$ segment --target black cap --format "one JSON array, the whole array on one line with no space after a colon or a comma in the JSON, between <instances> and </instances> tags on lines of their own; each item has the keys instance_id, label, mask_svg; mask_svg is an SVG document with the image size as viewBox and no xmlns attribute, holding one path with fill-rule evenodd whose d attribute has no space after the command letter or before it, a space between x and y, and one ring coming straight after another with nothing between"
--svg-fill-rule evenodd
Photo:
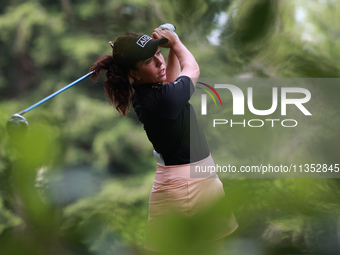
<instances>
[{"instance_id":1,"label":"black cap","mask_svg":"<svg viewBox=\"0 0 340 255\"><path fill-rule=\"evenodd\" d=\"M159 45L164 44L168 42L168 38L154 39L149 36L145 34L143 34L133 42L132 42L125 60L124 59L125 64L129 66L130 68L134 67L137 62L141 60L144 60L150 58L155 54L157 50Z\"/></svg>"}]
</instances>

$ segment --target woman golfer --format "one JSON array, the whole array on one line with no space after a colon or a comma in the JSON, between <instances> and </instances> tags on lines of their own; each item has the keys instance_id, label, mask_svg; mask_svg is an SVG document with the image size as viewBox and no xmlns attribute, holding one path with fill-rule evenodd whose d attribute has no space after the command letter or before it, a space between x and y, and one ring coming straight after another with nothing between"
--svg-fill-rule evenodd
<instances>
[{"instance_id":1,"label":"woman golfer","mask_svg":"<svg viewBox=\"0 0 340 255\"><path fill-rule=\"evenodd\" d=\"M221 182L215 173L204 173L193 177L190 173L190 169L195 169L196 166L214 166L204 135L197 122L195 114L189 100L195 89L196 81L200 74L199 67L194 57L173 32L166 29L158 29L153 30L152 37L144 34L128 33L118 37L114 43L110 42L113 49L112 55L103 56L95 62L91 70L96 70L92 78L96 79L101 70L106 70L106 80L104 85L107 96L119 112L126 115L132 105L140 120L143 124L147 135L154 148L157 161L157 168L154 182L149 200L149 214L145 242L145 248L152 251L161 251L168 235L164 222L169 212L177 213L185 217L191 217L202 211L224 196L224 190ZM211 241L221 240L237 228L237 223L232 213L221 217L219 221L213 220L217 226L212 235ZM169 48L168 60L166 64L159 47Z\"/></svg>"}]
</instances>

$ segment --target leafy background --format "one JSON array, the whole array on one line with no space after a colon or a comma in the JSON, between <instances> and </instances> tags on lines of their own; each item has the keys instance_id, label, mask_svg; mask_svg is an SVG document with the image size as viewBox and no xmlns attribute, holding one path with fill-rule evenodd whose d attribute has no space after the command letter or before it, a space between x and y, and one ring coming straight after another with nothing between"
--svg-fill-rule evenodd
<instances>
[{"instance_id":1,"label":"leafy background","mask_svg":"<svg viewBox=\"0 0 340 255\"><path fill-rule=\"evenodd\" d=\"M85 74L99 56L110 52L108 41L127 31L150 33L158 25L168 22L176 25L179 36L195 56L200 65L202 78L233 78L237 77L266 78L338 78L340 69L339 21L340 7L337 0L255 0L195 0L152 1L138 0L95 1L45 0L3 0L0 9L0 230L0 253L6 254L144 254L143 241L147 215L148 197L152 184L155 169L152 148L133 111L124 118L115 113L105 100L101 78L96 84L88 79L25 115L30 124L26 137L16 142L10 140L5 130L7 119L14 113L27 107ZM229 254L339 254L339 179L304 179L222 179L229 203L225 205L232 208L240 225L239 229L225 241L225 252ZM314 142L304 141L300 143L301 161L307 156L312 157L320 150L324 152L324 163L339 163L338 145L340 140L339 125L339 89L319 88L318 100L323 103L332 101L334 108L324 113L329 123L319 127ZM214 254L206 249L194 249L200 242L191 238L180 240L176 236L168 235L179 245L167 247L166 254ZM230 136L230 147L236 146L235 153L230 156L237 165L249 153L256 151L256 147L250 147L250 151L237 151L237 140ZM294 151L300 137L292 134L289 141L277 137L277 143L283 144L282 151ZM267 134L248 132L244 134L258 141ZM177 224L183 232L191 228L189 224ZM284 154L277 155L288 161Z\"/></svg>"}]
</instances>

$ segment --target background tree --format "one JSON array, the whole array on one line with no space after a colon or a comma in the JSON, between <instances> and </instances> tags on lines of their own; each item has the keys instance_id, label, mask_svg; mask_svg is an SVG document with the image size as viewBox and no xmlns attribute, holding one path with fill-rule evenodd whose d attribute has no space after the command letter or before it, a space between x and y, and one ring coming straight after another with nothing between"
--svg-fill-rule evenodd
<instances>
[{"instance_id":1,"label":"background tree","mask_svg":"<svg viewBox=\"0 0 340 255\"><path fill-rule=\"evenodd\" d=\"M151 33L154 27L166 22L176 24L178 35L199 61L202 78L338 78L340 66L339 21L340 7L336 0L300 0L296 1L246 0L180 0L166 1L126 0L76 1L34 0L30 1L6 0L0 7L0 150L0 253L6 254L141 254L147 211L148 195L152 184L154 168L152 149L138 120L133 112L125 118L120 117L105 100L101 78L95 85L88 79L26 115L30 125L26 139L19 147L10 141L5 131L5 124L8 117L64 86L87 72L92 63L101 55L110 53L108 42L126 31ZM306 253L339 254L338 232L339 196L339 179L223 179L228 197L228 203L232 206L240 224L239 231L225 244L230 254L261 254ZM286 133L263 130L230 131L227 135L231 145L222 150L233 164L253 163L264 157L289 161L293 151L298 152L295 157L303 162L308 158L331 164L338 163L338 146L340 139L338 115L339 111L338 86L319 86L313 122L307 122L305 131ZM192 231L191 227L176 219L183 231ZM224 205L217 205L215 214L224 211ZM194 254L208 254L204 249ZM173 250L169 248L169 254L179 254ZM272 150L275 144L281 149ZM267 143L260 143L265 136ZM243 142L235 141L242 136Z\"/></svg>"}]
</instances>

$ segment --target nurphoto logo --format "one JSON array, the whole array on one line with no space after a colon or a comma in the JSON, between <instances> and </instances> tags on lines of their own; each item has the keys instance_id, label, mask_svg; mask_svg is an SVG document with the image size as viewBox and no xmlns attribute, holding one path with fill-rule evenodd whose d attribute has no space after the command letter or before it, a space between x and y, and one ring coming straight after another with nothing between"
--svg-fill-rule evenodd
<instances>
[{"instance_id":1,"label":"nurphoto logo","mask_svg":"<svg viewBox=\"0 0 340 255\"><path fill-rule=\"evenodd\" d=\"M206 93L201 94L201 115L207 115L208 111L207 94L211 97L216 107L217 103L212 93L213 92L218 99L221 106L230 107L228 104L222 104L222 100L220 95L232 98L232 116L240 116L245 115L245 110L254 115L259 116L267 116L267 119L252 119L248 120L244 119L236 122L231 119L219 118L213 119L213 127L220 125L224 125L228 124L231 127L238 125L252 127L261 127L268 123L272 127L274 127L276 123L280 123L282 127L296 127L298 124L297 120L293 119L285 119L269 118L270 115L278 112L282 116L287 116L287 106L291 105L300 111L305 116L310 116L312 115L305 105L305 104L311 100L311 93L308 89L299 87L274 87L266 89L271 98L270 102L270 106L265 109L257 109L254 105L254 98L253 87L247 87L246 94L236 85L228 84L215 84L214 87L205 83L199 82L197 83L200 84L206 87L206 88L197 87ZM221 89L218 94L217 89Z\"/></svg>"},{"instance_id":2,"label":"nurphoto logo","mask_svg":"<svg viewBox=\"0 0 340 255\"><path fill-rule=\"evenodd\" d=\"M212 99L214 101L215 105L217 105L216 101L214 97L211 93L208 89L209 89L216 95L219 101L221 106L223 105L220 97L216 90L211 86L205 83L201 82L197 82L197 83L202 85L206 87L207 89L201 87L197 87L197 88L202 90L207 93L201 95L201 113L202 115L206 115L207 113L207 95L208 94Z\"/></svg>"}]
</instances>

